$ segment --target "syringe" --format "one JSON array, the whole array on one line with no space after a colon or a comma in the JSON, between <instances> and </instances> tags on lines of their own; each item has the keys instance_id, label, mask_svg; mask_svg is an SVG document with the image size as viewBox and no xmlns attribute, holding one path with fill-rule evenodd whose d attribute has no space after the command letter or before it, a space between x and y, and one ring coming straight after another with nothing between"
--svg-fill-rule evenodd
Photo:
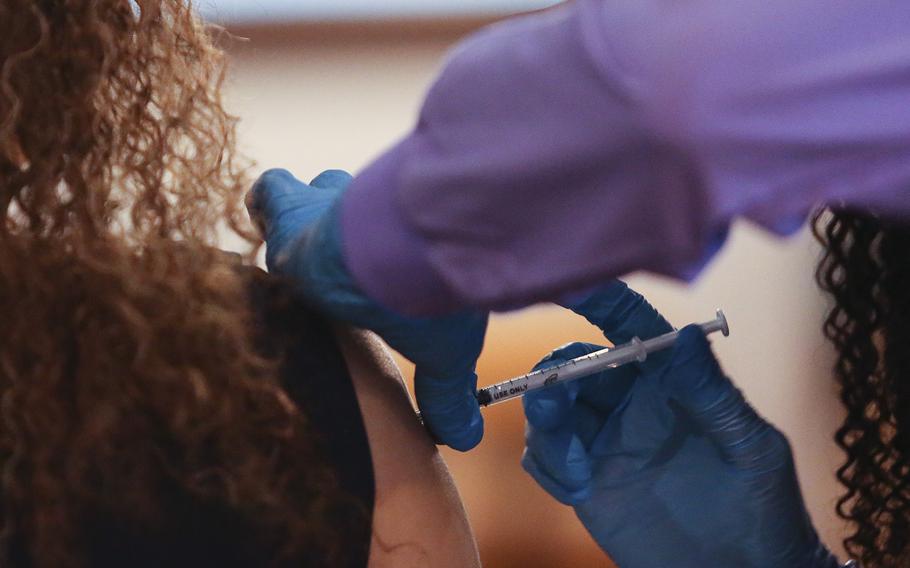
<instances>
[{"instance_id":1,"label":"syringe","mask_svg":"<svg viewBox=\"0 0 910 568\"><path fill-rule=\"evenodd\" d=\"M675 343L679 332L674 331L655 338L643 341L636 337L629 342L617 347L600 350L553 367L532 372L477 391L477 399L481 406L490 406L523 396L528 392L575 379L585 377L604 370L621 366L633 362L644 362L650 353L667 349ZM715 320L700 325L706 334L722 332L725 337L730 334L728 323L722 310L717 310Z\"/></svg>"}]
</instances>

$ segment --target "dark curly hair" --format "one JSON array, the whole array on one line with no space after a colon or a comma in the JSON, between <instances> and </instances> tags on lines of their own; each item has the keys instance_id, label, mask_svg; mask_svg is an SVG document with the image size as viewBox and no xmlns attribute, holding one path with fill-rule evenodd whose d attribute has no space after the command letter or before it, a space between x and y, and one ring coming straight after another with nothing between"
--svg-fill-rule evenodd
<instances>
[{"instance_id":1,"label":"dark curly hair","mask_svg":"<svg viewBox=\"0 0 910 568\"><path fill-rule=\"evenodd\" d=\"M847 452L847 460L837 471L838 478L848 491L838 500L838 514L851 523L853 531L844 541L845 549L868 568L907 567L910 563L910 226L889 221L861 211L838 210L818 213L814 219L815 235L827 248L817 271L817 282L836 300L824 325L825 334L837 349L836 375L841 385L841 398L847 410L847 417L836 435L837 443Z\"/></svg>"},{"instance_id":2,"label":"dark curly hair","mask_svg":"<svg viewBox=\"0 0 910 568\"><path fill-rule=\"evenodd\" d=\"M339 565L345 552L337 484L318 452L304 415L288 399L277 377L277 362L257 353L247 285L233 261L213 247L223 233L234 233L247 243L251 259L260 245L243 212L244 167L234 153L235 119L225 112L220 96L225 60L210 34L183 0L0 0L0 565L11 566L10 547L24 543L31 566L80 566L89 562L80 525L87 511L111 511L149 527L165 522L158 487L174 487L198 500L224 507L250 520L275 542L276 558L318 558L327 565Z\"/></svg>"}]
</instances>

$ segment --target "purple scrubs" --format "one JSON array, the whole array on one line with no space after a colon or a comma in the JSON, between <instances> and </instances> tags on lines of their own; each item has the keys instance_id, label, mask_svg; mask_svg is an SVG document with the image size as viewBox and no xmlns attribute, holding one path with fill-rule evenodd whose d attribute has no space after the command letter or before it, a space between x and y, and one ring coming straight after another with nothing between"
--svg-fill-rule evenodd
<instances>
[{"instance_id":1,"label":"purple scrubs","mask_svg":"<svg viewBox=\"0 0 910 568\"><path fill-rule=\"evenodd\" d=\"M552 12L512 20L480 32L457 49L429 93L414 131L359 175L345 197L341 217L345 255L354 278L374 299L407 313L431 313L463 307L511 308L554 297L637 269L682 278L693 278L721 245L732 219L743 216L781 235L799 229L811 208L824 204L860 206L887 216L910 218L910 3L898 0L758 0L661 2L654 0L579 0Z\"/></svg>"}]
</instances>

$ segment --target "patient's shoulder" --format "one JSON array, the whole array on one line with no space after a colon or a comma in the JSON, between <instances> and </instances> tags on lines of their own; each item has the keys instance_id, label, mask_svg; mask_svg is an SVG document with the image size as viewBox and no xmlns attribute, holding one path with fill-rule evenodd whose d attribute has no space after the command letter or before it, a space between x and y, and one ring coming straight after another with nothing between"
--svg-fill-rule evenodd
<instances>
[{"instance_id":1,"label":"patient's shoulder","mask_svg":"<svg viewBox=\"0 0 910 568\"><path fill-rule=\"evenodd\" d=\"M370 333L342 328L335 328L355 387L366 427L373 462L376 487L376 503L374 511L370 566L423 566L468 568L480 565L476 546L463 505L447 468L433 441L417 417L397 365L380 341Z\"/></svg>"}]
</instances>

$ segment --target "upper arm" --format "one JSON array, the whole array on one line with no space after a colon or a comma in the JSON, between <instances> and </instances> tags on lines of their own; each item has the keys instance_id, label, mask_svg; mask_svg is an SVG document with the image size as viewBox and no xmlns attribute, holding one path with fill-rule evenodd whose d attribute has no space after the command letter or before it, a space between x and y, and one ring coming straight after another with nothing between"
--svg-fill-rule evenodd
<instances>
[{"instance_id":1,"label":"upper arm","mask_svg":"<svg viewBox=\"0 0 910 568\"><path fill-rule=\"evenodd\" d=\"M407 313L458 307L515 308L641 269L684 279L695 274L722 242L731 221L741 215L783 234L801 225L808 211L819 203L867 206L883 213L910 214L905 188L910 184L910 115L905 109L910 90L908 77L910 8L901 3L875 1L873 5L811 1L761 0L727 3L699 0L683 2L577 0L555 11L503 23L475 36L453 53L427 97L415 131L355 179L344 203L345 254L354 278L373 298ZM379 235L396 226L415 243L418 271L432 272L437 278L401 282L399 260ZM394 214L385 215L375 203L394 201Z\"/></svg>"},{"instance_id":2,"label":"upper arm","mask_svg":"<svg viewBox=\"0 0 910 568\"><path fill-rule=\"evenodd\" d=\"M370 561L370 567L425 566L460 568L479 566L476 545L460 498L446 466L427 432L418 420L396 365L379 341L369 333L338 329L341 348L349 369L363 417L371 450L376 488Z\"/></svg>"},{"instance_id":3,"label":"upper arm","mask_svg":"<svg viewBox=\"0 0 910 568\"><path fill-rule=\"evenodd\" d=\"M417 126L407 138L357 176L344 200L343 227L346 261L358 284L380 301L410 314L425 295L420 290L394 291L386 288L420 286L395 276L402 263L389 262L399 249L389 250L380 234L396 224L423 241L427 262L462 304L496 308L508 308L546 299L634 269L660 269L668 259L699 257L703 208L697 193L699 180L687 156L654 135L645 120L641 80L627 54L604 37L602 2L578 1L553 11L505 22L480 33L454 51L428 94ZM376 201L394 201L396 210L384 215Z\"/></svg>"}]
</instances>

